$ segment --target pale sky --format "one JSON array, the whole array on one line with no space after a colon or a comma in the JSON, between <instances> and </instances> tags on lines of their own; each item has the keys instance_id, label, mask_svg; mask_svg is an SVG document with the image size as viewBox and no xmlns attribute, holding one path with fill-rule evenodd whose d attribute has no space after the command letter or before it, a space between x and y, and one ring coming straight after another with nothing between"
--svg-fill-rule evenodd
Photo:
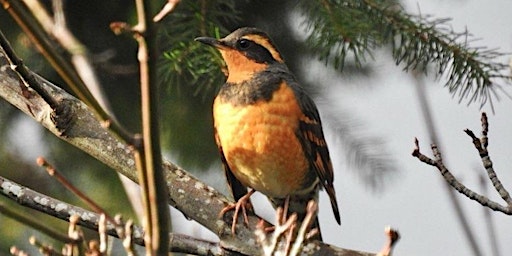
<instances>
[{"instance_id":1,"label":"pale sky","mask_svg":"<svg viewBox=\"0 0 512 256\"><path fill-rule=\"evenodd\" d=\"M327 241L344 247L374 251L378 251L384 241L383 226L390 225L400 230L402 237L396 247L395 255L473 255L462 232L442 183L442 177L436 169L421 163L411 156L414 136L419 138L424 154L431 155L429 139L417 101L414 80L384 58L376 57L377 76L367 80L347 81L353 83L380 83L370 89L358 89L357 85L347 89L332 88L328 99L338 102L339 108L353 111L368 124L368 130L387 139L402 171L396 178L391 181L382 194L377 196L359 183L352 172L344 170L343 158L333 163L343 173L337 173L336 186L341 203L342 215L341 235L325 235ZM426 78L427 89L446 164L461 181L473 190L481 191L478 181L478 174L486 175L476 150L463 130L468 128L480 135L480 110L478 104L468 106L459 103L448 92L443 83L432 78ZM406 9L416 14L420 10L423 15L429 14L439 18L452 17L451 26L457 31L462 31L466 28L479 39L473 46L486 46L490 48L500 48L501 52L512 52L511 1L431 1L407 1ZM512 191L512 177L510 173L512 145L512 101L505 98L495 104L495 116L487 106L483 110L488 111L490 124L489 145L490 155L497 173L505 187ZM491 255L489 239L483 217L483 207L461 195L457 194L483 254ZM493 211L493 219L502 256L512 253L512 217ZM335 223L328 210L321 212L324 226L333 227ZM494 200L503 203L489 183L488 193ZM323 208L328 208L325 198Z\"/></svg>"}]
</instances>

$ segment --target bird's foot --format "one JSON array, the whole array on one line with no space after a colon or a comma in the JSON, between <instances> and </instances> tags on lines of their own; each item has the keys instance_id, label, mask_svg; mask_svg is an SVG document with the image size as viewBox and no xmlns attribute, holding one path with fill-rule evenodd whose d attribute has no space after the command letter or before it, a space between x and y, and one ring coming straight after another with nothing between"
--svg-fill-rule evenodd
<instances>
[{"instance_id":1,"label":"bird's foot","mask_svg":"<svg viewBox=\"0 0 512 256\"><path fill-rule=\"evenodd\" d=\"M231 231L232 231L232 235L235 235L236 223L237 225L240 210L241 208L244 220L244 224L248 226L249 225L249 221L247 213L247 208L252 209L252 205L250 202L250 198L252 194L254 194L255 190L251 189L248 193L240 198L236 203L227 205L227 206L223 208L219 214L219 218L220 218L225 215L228 211L234 210L234 214L233 215Z\"/></svg>"}]
</instances>

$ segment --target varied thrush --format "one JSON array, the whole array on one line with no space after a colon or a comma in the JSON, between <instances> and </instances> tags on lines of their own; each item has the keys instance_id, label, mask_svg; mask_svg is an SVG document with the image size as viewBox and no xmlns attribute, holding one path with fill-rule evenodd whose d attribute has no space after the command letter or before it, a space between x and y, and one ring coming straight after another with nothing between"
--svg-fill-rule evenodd
<instances>
[{"instance_id":1,"label":"varied thrush","mask_svg":"<svg viewBox=\"0 0 512 256\"><path fill-rule=\"evenodd\" d=\"M340 225L340 215L333 184L333 170L317 107L286 66L280 53L266 33L256 28L239 28L221 40L207 37L200 37L195 40L214 47L219 50L227 66L227 82L221 87L213 105L215 139L218 146L228 182L237 204L233 225L233 233L241 203L245 204L255 190L267 195L274 207L283 206L286 200L289 213L297 213L299 221L305 216L307 203L312 199L318 201L318 192L321 187L325 189L329 196L336 221ZM313 223L312 228L318 228L318 217ZM252 189L247 193L247 187Z\"/></svg>"}]
</instances>

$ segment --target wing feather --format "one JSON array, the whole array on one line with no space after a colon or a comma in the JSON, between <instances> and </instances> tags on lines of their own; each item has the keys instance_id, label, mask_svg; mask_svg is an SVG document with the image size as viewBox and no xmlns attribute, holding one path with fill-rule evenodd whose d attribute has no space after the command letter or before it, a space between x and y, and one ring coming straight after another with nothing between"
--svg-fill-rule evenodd
<instances>
[{"instance_id":1,"label":"wing feather","mask_svg":"<svg viewBox=\"0 0 512 256\"><path fill-rule=\"evenodd\" d=\"M300 118L299 123L299 132L298 136L301 141L304 151L308 158L312 167L315 171L322 185L325 189L329 196L333 211L336 220L340 225L340 216L339 209L333 184L334 177L333 173L333 169L328 149L323 132L319 113L316 106L311 98L301 91L297 91L298 101L303 114Z\"/></svg>"}]
</instances>

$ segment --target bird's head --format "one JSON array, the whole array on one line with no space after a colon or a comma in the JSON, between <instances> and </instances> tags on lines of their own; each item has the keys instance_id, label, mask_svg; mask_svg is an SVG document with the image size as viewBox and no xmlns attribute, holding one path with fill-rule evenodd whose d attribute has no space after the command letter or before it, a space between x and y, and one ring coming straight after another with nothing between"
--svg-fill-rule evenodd
<instances>
[{"instance_id":1,"label":"bird's head","mask_svg":"<svg viewBox=\"0 0 512 256\"><path fill-rule=\"evenodd\" d=\"M276 63L284 63L281 55L267 34L259 29L245 27L236 30L224 38L218 39L207 37L199 37L194 40L217 48L220 52L228 68L228 78L227 82L236 83L249 79L256 73L265 69L270 65Z\"/></svg>"}]
</instances>

